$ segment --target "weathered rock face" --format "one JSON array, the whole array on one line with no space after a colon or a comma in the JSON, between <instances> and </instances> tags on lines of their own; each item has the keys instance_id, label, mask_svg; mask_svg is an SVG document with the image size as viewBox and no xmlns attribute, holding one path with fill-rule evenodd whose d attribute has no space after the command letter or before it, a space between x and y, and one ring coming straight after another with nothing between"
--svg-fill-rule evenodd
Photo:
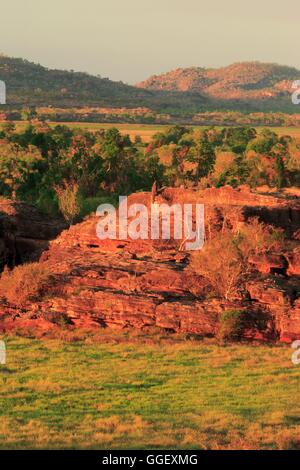
<instances>
[{"instance_id":1,"label":"weathered rock face","mask_svg":"<svg viewBox=\"0 0 300 470\"><path fill-rule=\"evenodd\" d=\"M176 332L196 334L202 336L213 336L218 332L220 313L229 308L244 308L252 316L259 311L259 306L248 303L235 304L214 299L204 300L210 288L206 280L189 271L183 254L181 260L176 252L166 250L162 252L148 252L147 258L130 253L129 247L109 251L108 246L104 250L80 246L64 247L57 245L58 240L43 256L43 261L58 280L53 291L44 300L30 304L21 311L2 305L2 329L12 328L12 315L14 319L14 326L28 324L29 319L35 320L39 318L56 324L59 318L69 321L75 328L86 328L104 326L119 328L132 327L136 328L157 327ZM274 332L265 326L254 330L249 328L248 335L252 337L273 338Z\"/></svg>"},{"instance_id":2,"label":"weathered rock face","mask_svg":"<svg viewBox=\"0 0 300 470\"><path fill-rule=\"evenodd\" d=\"M234 228L236 223L246 221L251 218L257 217L263 222L285 230L286 234L296 240L300 225L300 199L296 197L287 198L281 195L276 195L264 194L253 192L246 186L235 189L230 186L226 186L219 188L210 188L195 191L191 190L172 188L168 188L161 195L171 203L204 203L207 214L207 221L210 220L212 211L222 215L221 220L228 220Z\"/></svg>"},{"instance_id":3,"label":"weathered rock face","mask_svg":"<svg viewBox=\"0 0 300 470\"><path fill-rule=\"evenodd\" d=\"M280 337L281 341L289 342L300 338L300 297L294 303L291 309L290 309L283 315L279 317L277 322L280 333Z\"/></svg>"},{"instance_id":4,"label":"weathered rock face","mask_svg":"<svg viewBox=\"0 0 300 470\"><path fill-rule=\"evenodd\" d=\"M28 261L38 260L41 254L49 246L49 241L54 239L66 226L60 221L49 218L44 215L34 207L21 202L1 199L0 204L0 272L5 264L11 266Z\"/></svg>"},{"instance_id":5,"label":"weathered rock face","mask_svg":"<svg viewBox=\"0 0 300 470\"><path fill-rule=\"evenodd\" d=\"M96 234L97 217L90 217L82 223L75 225L51 242L49 250L43 253L41 261L53 276L45 297L36 302L29 303L20 310L11 305L0 305L0 327L6 331L14 326L31 325L34 329L38 323L42 332L46 331L46 324L51 329L62 323L70 323L72 328L95 328L104 327L125 328L130 327L139 328L156 327L176 332L195 334L202 336L213 336L218 333L221 313L232 308L245 310L249 319L249 325L243 334L249 338L289 341L300 336L300 287L298 250L275 254L251 260L257 272L252 281L247 284L245 298L232 302L226 302L213 297L208 281L191 270L188 253L178 250L181 241L173 240L167 242L146 240L99 240ZM225 188L200 191L167 189L156 199L164 203L189 202L205 203L206 233L220 231L225 224L234 229L258 212L265 222L271 223L274 209L282 215L277 225L288 229L291 239L296 229L296 222L299 212L297 199L290 201L268 196L253 194L247 190L241 191ZM151 193L139 193L131 196L128 203L139 202L151 206ZM291 206L294 212L294 227L290 230ZM288 227L283 224L289 220Z\"/></svg>"},{"instance_id":6,"label":"weathered rock face","mask_svg":"<svg viewBox=\"0 0 300 470\"><path fill-rule=\"evenodd\" d=\"M286 258L281 254L277 254L275 253L273 254L254 255L249 258L249 263L255 266L259 272L267 274L274 274L276 273L285 275L287 271L289 264Z\"/></svg>"},{"instance_id":7,"label":"weathered rock face","mask_svg":"<svg viewBox=\"0 0 300 470\"><path fill-rule=\"evenodd\" d=\"M293 275L300 276L300 247L296 248L288 255L288 273L289 275Z\"/></svg>"}]
</instances>

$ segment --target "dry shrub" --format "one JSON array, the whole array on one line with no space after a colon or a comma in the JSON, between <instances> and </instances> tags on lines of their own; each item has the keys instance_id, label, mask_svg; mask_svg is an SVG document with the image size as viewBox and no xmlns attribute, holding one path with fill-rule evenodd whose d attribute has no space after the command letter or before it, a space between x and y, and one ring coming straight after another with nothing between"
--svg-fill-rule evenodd
<instances>
[{"instance_id":1,"label":"dry shrub","mask_svg":"<svg viewBox=\"0 0 300 470\"><path fill-rule=\"evenodd\" d=\"M283 231L272 226L261 223L258 218L252 218L245 225L240 228L239 233L240 238L239 247L242 252L244 257L248 259L249 255L277 251L282 249L284 241Z\"/></svg>"},{"instance_id":2,"label":"dry shrub","mask_svg":"<svg viewBox=\"0 0 300 470\"><path fill-rule=\"evenodd\" d=\"M198 188L201 189L206 189L211 186L211 177L209 176L205 177L203 177L199 180L198 184Z\"/></svg>"},{"instance_id":3,"label":"dry shrub","mask_svg":"<svg viewBox=\"0 0 300 470\"><path fill-rule=\"evenodd\" d=\"M71 225L76 217L80 214L80 205L78 199L78 195L79 187L77 183L64 181L63 186L56 186L55 190L58 200L59 208L63 216L67 222Z\"/></svg>"},{"instance_id":4,"label":"dry shrub","mask_svg":"<svg viewBox=\"0 0 300 470\"><path fill-rule=\"evenodd\" d=\"M236 310L227 310L222 314L221 319L221 324L219 334L220 339L227 340L235 340L240 339L247 325L246 317L247 313L242 310Z\"/></svg>"},{"instance_id":5,"label":"dry shrub","mask_svg":"<svg viewBox=\"0 0 300 470\"><path fill-rule=\"evenodd\" d=\"M218 152L216 156L216 161L214 166L214 170L211 176L216 183L218 180L224 172L230 168L234 163L236 156L233 152Z\"/></svg>"},{"instance_id":6,"label":"dry shrub","mask_svg":"<svg viewBox=\"0 0 300 470\"><path fill-rule=\"evenodd\" d=\"M231 298L235 293L245 272L245 267L241 256L235 242L235 238L230 231L220 234L205 244L203 249L192 254L191 261L191 267L199 274L205 277L210 283L217 294L221 297L227 299Z\"/></svg>"},{"instance_id":7,"label":"dry shrub","mask_svg":"<svg viewBox=\"0 0 300 470\"><path fill-rule=\"evenodd\" d=\"M38 299L41 295L46 283L49 280L50 274L48 267L44 264L34 263L29 263L15 267L12 271L5 267L0 279L0 296L6 299L10 303L19 307L23 306L29 301Z\"/></svg>"},{"instance_id":8,"label":"dry shrub","mask_svg":"<svg viewBox=\"0 0 300 470\"><path fill-rule=\"evenodd\" d=\"M272 227L259 222L258 219L251 219L248 224L242 227L235 233L227 229L219 233L213 238L207 241L202 250L193 253L191 259L191 267L197 273L205 277L210 283L216 293L221 297L227 299L233 299L238 291L243 290L245 281L252 270L248 263L249 256L279 249L282 247L283 240L283 236L281 231Z\"/></svg>"}]
</instances>

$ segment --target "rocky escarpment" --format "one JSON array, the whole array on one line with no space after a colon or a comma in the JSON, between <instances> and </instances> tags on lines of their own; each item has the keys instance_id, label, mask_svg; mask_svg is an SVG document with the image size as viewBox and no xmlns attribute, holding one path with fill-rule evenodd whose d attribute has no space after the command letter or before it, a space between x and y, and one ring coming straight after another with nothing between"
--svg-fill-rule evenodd
<instances>
[{"instance_id":1,"label":"rocky escarpment","mask_svg":"<svg viewBox=\"0 0 300 470\"><path fill-rule=\"evenodd\" d=\"M140 240L99 240L96 234L97 217L91 217L65 231L56 239L52 241L48 250L43 253L40 262L51 274L43 297L20 308L3 302L0 311L0 324L3 331L24 326L43 331L69 324L71 328L96 328L103 327L126 328L141 328L156 327L170 331L207 336L215 336L219 330L221 313L232 308L244 310L249 320L243 336L268 340L290 341L300 337L300 304L299 251L297 239L300 211L299 200L253 193L246 188L236 190L226 187L218 189L197 190L166 189L156 198L156 202L174 203L203 202L205 206L205 221L206 235L224 230L224 225L235 231L252 217L257 216L263 221L285 229L289 238L289 246L286 251L250 260L256 273L247 284L245 296L239 296L233 301L224 301L214 296L208 281L194 272L190 266L189 253L180 250L181 240L162 241ZM136 202L150 206L152 196L148 193L136 193L129 198L129 203Z\"/></svg>"},{"instance_id":2,"label":"rocky escarpment","mask_svg":"<svg viewBox=\"0 0 300 470\"><path fill-rule=\"evenodd\" d=\"M33 206L17 201L2 199L0 201L0 272L5 264L11 267L17 264L29 261L38 260L41 254L49 246L49 241L54 239L67 226L62 222L44 215Z\"/></svg>"}]
</instances>

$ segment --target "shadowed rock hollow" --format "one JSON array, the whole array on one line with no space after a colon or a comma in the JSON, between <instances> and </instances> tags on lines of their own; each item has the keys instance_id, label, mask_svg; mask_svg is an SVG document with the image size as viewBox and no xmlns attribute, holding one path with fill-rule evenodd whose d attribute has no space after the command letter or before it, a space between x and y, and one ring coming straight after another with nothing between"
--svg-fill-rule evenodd
<instances>
[{"instance_id":1,"label":"shadowed rock hollow","mask_svg":"<svg viewBox=\"0 0 300 470\"><path fill-rule=\"evenodd\" d=\"M0 199L0 272L5 264L12 267L18 264L31 261L37 261L42 253L48 246L50 241L57 237L60 232L66 227L66 224L59 220L46 216L33 206L22 202L5 199Z\"/></svg>"}]
</instances>

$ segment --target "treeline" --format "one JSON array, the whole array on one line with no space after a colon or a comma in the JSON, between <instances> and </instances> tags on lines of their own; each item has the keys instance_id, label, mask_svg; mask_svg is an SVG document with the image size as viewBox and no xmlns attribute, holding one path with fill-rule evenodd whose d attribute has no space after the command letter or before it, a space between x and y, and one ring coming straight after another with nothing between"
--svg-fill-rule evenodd
<instances>
[{"instance_id":1,"label":"treeline","mask_svg":"<svg viewBox=\"0 0 300 470\"><path fill-rule=\"evenodd\" d=\"M149 108L144 108L90 107L86 106L71 108L60 108L49 106L40 107L28 106L23 106L25 107L7 110L4 112L0 113L0 120L16 121L36 118L42 121L59 123L70 122L105 123L160 124L168 124L171 122L180 125L222 126L285 127L300 127L300 118L299 114L287 114L280 112L241 112L226 110L228 111L209 111L194 114L188 111L179 113L174 111L171 113L162 113Z\"/></svg>"},{"instance_id":2,"label":"treeline","mask_svg":"<svg viewBox=\"0 0 300 470\"><path fill-rule=\"evenodd\" d=\"M272 112L268 113L264 112L258 112L246 113L231 111L225 112L207 112L195 114L192 119L194 124L203 125L210 125L221 126L228 125L249 126L294 127L300 127L300 118L299 114L287 114L280 112Z\"/></svg>"},{"instance_id":3,"label":"treeline","mask_svg":"<svg viewBox=\"0 0 300 470\"><path fill-rule=\"evenodd\" d=\"M120 194L125 195L135 191L150 190L154 180L159 185L200 187L248 184L253 187L264 185L280 188L287 186L300 186L300 144L288 135L280 137L275 133L266 129L259 133L252 127L231 127L197 130L180 126L174 126L162 133L157 133L148 145L144 144L138 136L134 142L126 135L122 135L114 128L92 132L58 125L53 128L41 121L31 121L23 130L17 131L14 124L8 122L3 125L0 134L0 194L5 197L21 199L35 204L44 211L50 213L64 212L63 205L71 201L76 207L67 209L77 216L92 212L103 199L114 198Z\"/></svg>"},{"instance_id":4,"label":"treeline","mask_svg":"<svg viewBox=\"0 0 300 470\"><path fill-rule=\"evenodd\" d=\"M140 190L149 190L154 181L163 181L164 167L160 162L158 155L146 155L141 145L132 142L128 136L122 136L118 130L113 128L105 131L90 132L78 129L72 131L69 127L58 125L52 129L45 123L36 121L28 124L23 131L17 132L13 123L5 123L0 134L0 194L5 197L16 198L33 203L46 212L54 213L58 211L58 197L61 188L68 188L68 184L77 189L82 215L95 209L101 198L112 197L116 194L127 194Z\"/></svg>"},{"instance_id":5,"label":"treeline","mask_svg":"<svg viewBox=\"0 0 300 470\"><path fill-rule=\"evenodd\" d=\"M155 135L146 150L146 155L158 155L161 162L165 163L165 175L167 175L168 183L173 186L180 185L221 186L227 184L234 186L245 184L254 187L264 185L280 188L287 186L300 186L300 143L288 135L279 137L276 133L268 129L264 129L258 133L256 129L251 127L239 127L211 128L200 130L176 126L163 133L159 133Z\"/></svg>"},{"instance_id":6,"label":"treeline","mask_svg":"<svg viewBox=\"0 0 300 470\"><path fill-rule=\"evenodd\" d=\"M41 107L34 107L24 107L20 109L14 109L0 113L0 120L5 121L26 121L36 119L46 122L65 123L87 122L92 123L135 123L144 124L167 123L171 117L167 114L160 114L153 111L149 108L111 108L91 107L69 108Z\"/></svg>"}]
</instances>

